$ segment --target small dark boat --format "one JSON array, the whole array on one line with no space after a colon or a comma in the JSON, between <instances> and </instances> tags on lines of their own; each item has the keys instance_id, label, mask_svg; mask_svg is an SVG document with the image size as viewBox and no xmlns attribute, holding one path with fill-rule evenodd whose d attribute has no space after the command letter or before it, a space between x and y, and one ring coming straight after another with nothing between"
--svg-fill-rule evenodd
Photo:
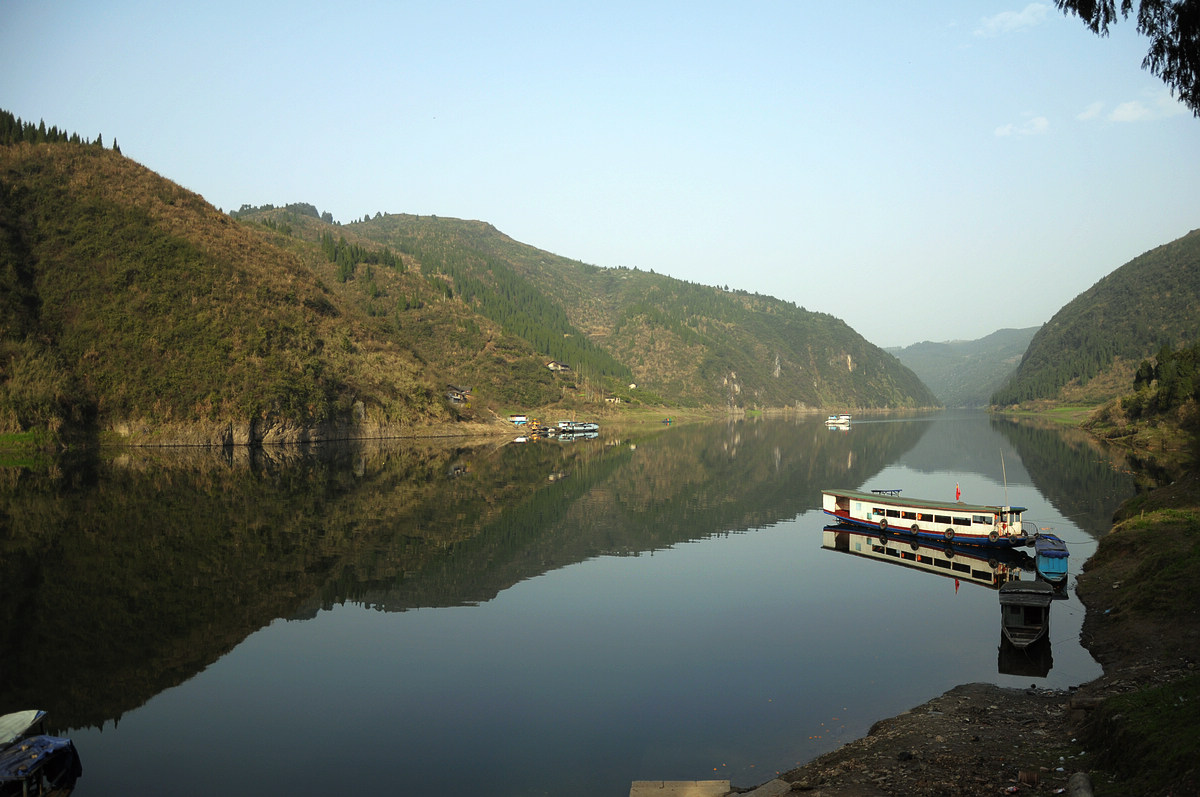
<instances>
[{"instance_id":1,"label":"small dark boat","mask_svg":"<svg viewBox=\"0 0 1200 797\"><path fill-rule=\"evenodd\" d=\"M1001 609L1002 631L1005 638L1016 648L1026 648L1048 633L1050 605L1054 598L1054 587L1043 581L1032 581L1014 580L1001 585L999 592L999 601Z\"/></svg>"},{"instance_id":2,"label":"small dark boat","mask_svg":"<svg viewBox=\"0 0 1200 797\"><path fill-rule=\"evenodd\" d=\"M47 712L37 710L30 710L0 716L0 797L39 795L68 795L82 772L80 760L71 740L42 734L28 735L30 729L43 723Z\"/></svg>"}]
</instances>

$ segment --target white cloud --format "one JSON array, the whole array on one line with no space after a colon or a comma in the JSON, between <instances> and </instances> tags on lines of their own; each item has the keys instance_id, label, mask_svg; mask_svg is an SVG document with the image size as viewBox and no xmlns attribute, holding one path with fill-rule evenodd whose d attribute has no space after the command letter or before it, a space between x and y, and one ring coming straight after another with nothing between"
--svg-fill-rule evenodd
<instances>
[{"instance_id":1,"label":"white cloud","mask_svg":"<svg viewBox=\"0 0 1200 797\"><path fill-rule=\"evenodd\" d=\"M1119 104L1108 116L1108 120L1116 122L1133 122L1145 120L1150 118L1152 114L1141 102L1136 100L1126 102Z\"/></svg>"},{"instance_id":2,"label":"white cloud","mask_svg":"<svg viewBox=\"0 0 1200 797\"><path fill-rule=\"evenodd\" d=\"M975 31L976 35L988 37L1025 30L1036 26L1044 20L1049 10L1049 6L1038 3L1031 3L1019 12L1010 11L983 18Z\"/></svg>"},{"instance_id":3,"label":"white cloud","mask_svg":"<svg viewBox=\"0 0 1200 797\"><path fill-rule=\"evenodd\" d=\"M1133 100L1119 103L1106 116L1102 113L1105 106L1103 102L1094 102L1075 117L1079 121L1090 121L1102 118L1110 122L1123 123L1148 121L1167 118L1190 113L1186 106L1176 98L1167 87L1156 90L1144 92L1144 100Z\"/></svg>"},{"instance_id":4,"label":"white cloud","mask_svg":"<svg viewBox=\"0 0 1200 797\"><path fill-rule=\"evenodd\" d=\"M1043 116L1032 117L1021 123L1010 123L997 128L993 131L997 137L1003 137L1015 135L1024 136L1045 134L1049 127L1049 120Z\"/></svg>"}]
</instances>

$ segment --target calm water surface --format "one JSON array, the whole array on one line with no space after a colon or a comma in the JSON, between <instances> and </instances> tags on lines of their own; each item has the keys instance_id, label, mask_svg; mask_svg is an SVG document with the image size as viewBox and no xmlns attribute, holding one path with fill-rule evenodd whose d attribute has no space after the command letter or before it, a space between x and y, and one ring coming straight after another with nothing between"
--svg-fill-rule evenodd
<instances>
[{"instance_id":1,"label":"calm water surface","mask_svg":"<svg viewBox=\"0 0 1200 797\"><path fill-rule=\"evenodd\" d=\"M871 725L966 681L1061 689L1097 677L1101 669L1077 643L1083 611L1073 592L1074 577L1134 483L1077 434L996 420L980 413L857 422L849 432L827 431L819 421L768 420L623 432L605 428L599 441L450 447L397 444L249 454L166 454L79 463L48 475L9 468L0 484L0 643L0 712L42 707L82 753L81 797L138 794L539 794L624 795L631 780L725 778L751 786L865 733ZM1000 608L993 589L823 549L819 491L824 487L901 488L907 495L951 498L958 483L967 502L1009 501L1070 543L1072 575L1066 597L1052 607L1049 670L1016 675L998 661Z\"/></svg>"}]
</instances>

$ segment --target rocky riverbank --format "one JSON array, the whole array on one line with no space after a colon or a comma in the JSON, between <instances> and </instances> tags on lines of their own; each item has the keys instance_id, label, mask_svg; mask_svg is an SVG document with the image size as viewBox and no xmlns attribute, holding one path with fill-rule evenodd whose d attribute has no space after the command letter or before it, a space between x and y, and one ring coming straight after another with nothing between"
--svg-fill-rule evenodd
<instances>
[{"instance_id":1,"label":"rocky riverbank","mask_svg":"<svg viewBox=\"0 0 1200 797\"><path fill-rule=\"evenodd\" d=\"M1082 642L1103 666L1104 676L1072 690L1007 689L988 684L964 684L903 714L876 723L866 735L781 776L770 785L775 793L785 790L829 797L908 795L1066 794L1072 773L1087 772L1096 794L1199 794L1200 700L1196 700L1200 654L1200 477L1194 475L1126 503L1077 582L1077 591L1087 609Z\"/></svg>"}]
</instances>

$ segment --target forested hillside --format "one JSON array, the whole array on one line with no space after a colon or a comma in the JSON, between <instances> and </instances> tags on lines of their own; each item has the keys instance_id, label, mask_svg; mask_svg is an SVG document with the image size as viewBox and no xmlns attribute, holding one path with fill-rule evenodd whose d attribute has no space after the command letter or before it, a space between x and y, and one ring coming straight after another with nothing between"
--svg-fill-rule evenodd
<instances>
[{"instance_id":1,"label":"forested hillside","mask_svg":"<svg viewBox=\"0 0 1200 797\"><path fill-rule=\"evenodd\" d=\"M447 294L466 300L482 314L591 379L610 377L607 389L623 400L654 402L665 400L690 405L753 407L912 407L937 405L937 400L912 372L836 318L769 297L689 283L638 269L602 269L518 243L486 223L405 215L377 215L341 228L414 257L430 277L444 280Z\"/></svg>"},{"instance_id":2,"label":"forested hillside","mask_svg":"<svg viewBox=\"0 0 1200 797\"><path fill-rule=\"evenodd\" d=\"M1061 309L1035 335L1012 380L992 396L994 405L1012 405L1040 399L1082 400L1099 403L1124 392L1141 360L1154 356L1163 346L1182 347L1200 339L1200 230L1195 230L1179 239L1140 255L1096 283Z\"/></svg>"},{"instance_id":3,"label":"forested hillside","mask_svg":"<svg viewBox=\"0 0 1200 797\"><path fill-rule=\"evenodd\" d=\"M990 403L993 393L1011 378L1038 327L1022 329L1002 329L978 340L969 341L923 342L907 346L886 349L918 375L944 405L951 407L985 407Z\"/></svg>"},{"instance_id":4,"label":"forested hillside","mask_svg":"<svg viewBox=\"0 0 1200 797\"><path fill-rule=\"evenodd\" d=\"M343 226L311 205L247 208L230 215L100 143L0 115L0 432L113 433L130 441L220 443L322 438L356 429L356 434L393 433L417 425L494 417L512 410L598 408L612 401L659 406L854 408L931 406L936 401L911 371L834 318L767 297L694 285L644 271L591 267L514 241L483 222L382 214ZM470 391L464 402L447 386Z\"/></svg>"}]
</instances>

